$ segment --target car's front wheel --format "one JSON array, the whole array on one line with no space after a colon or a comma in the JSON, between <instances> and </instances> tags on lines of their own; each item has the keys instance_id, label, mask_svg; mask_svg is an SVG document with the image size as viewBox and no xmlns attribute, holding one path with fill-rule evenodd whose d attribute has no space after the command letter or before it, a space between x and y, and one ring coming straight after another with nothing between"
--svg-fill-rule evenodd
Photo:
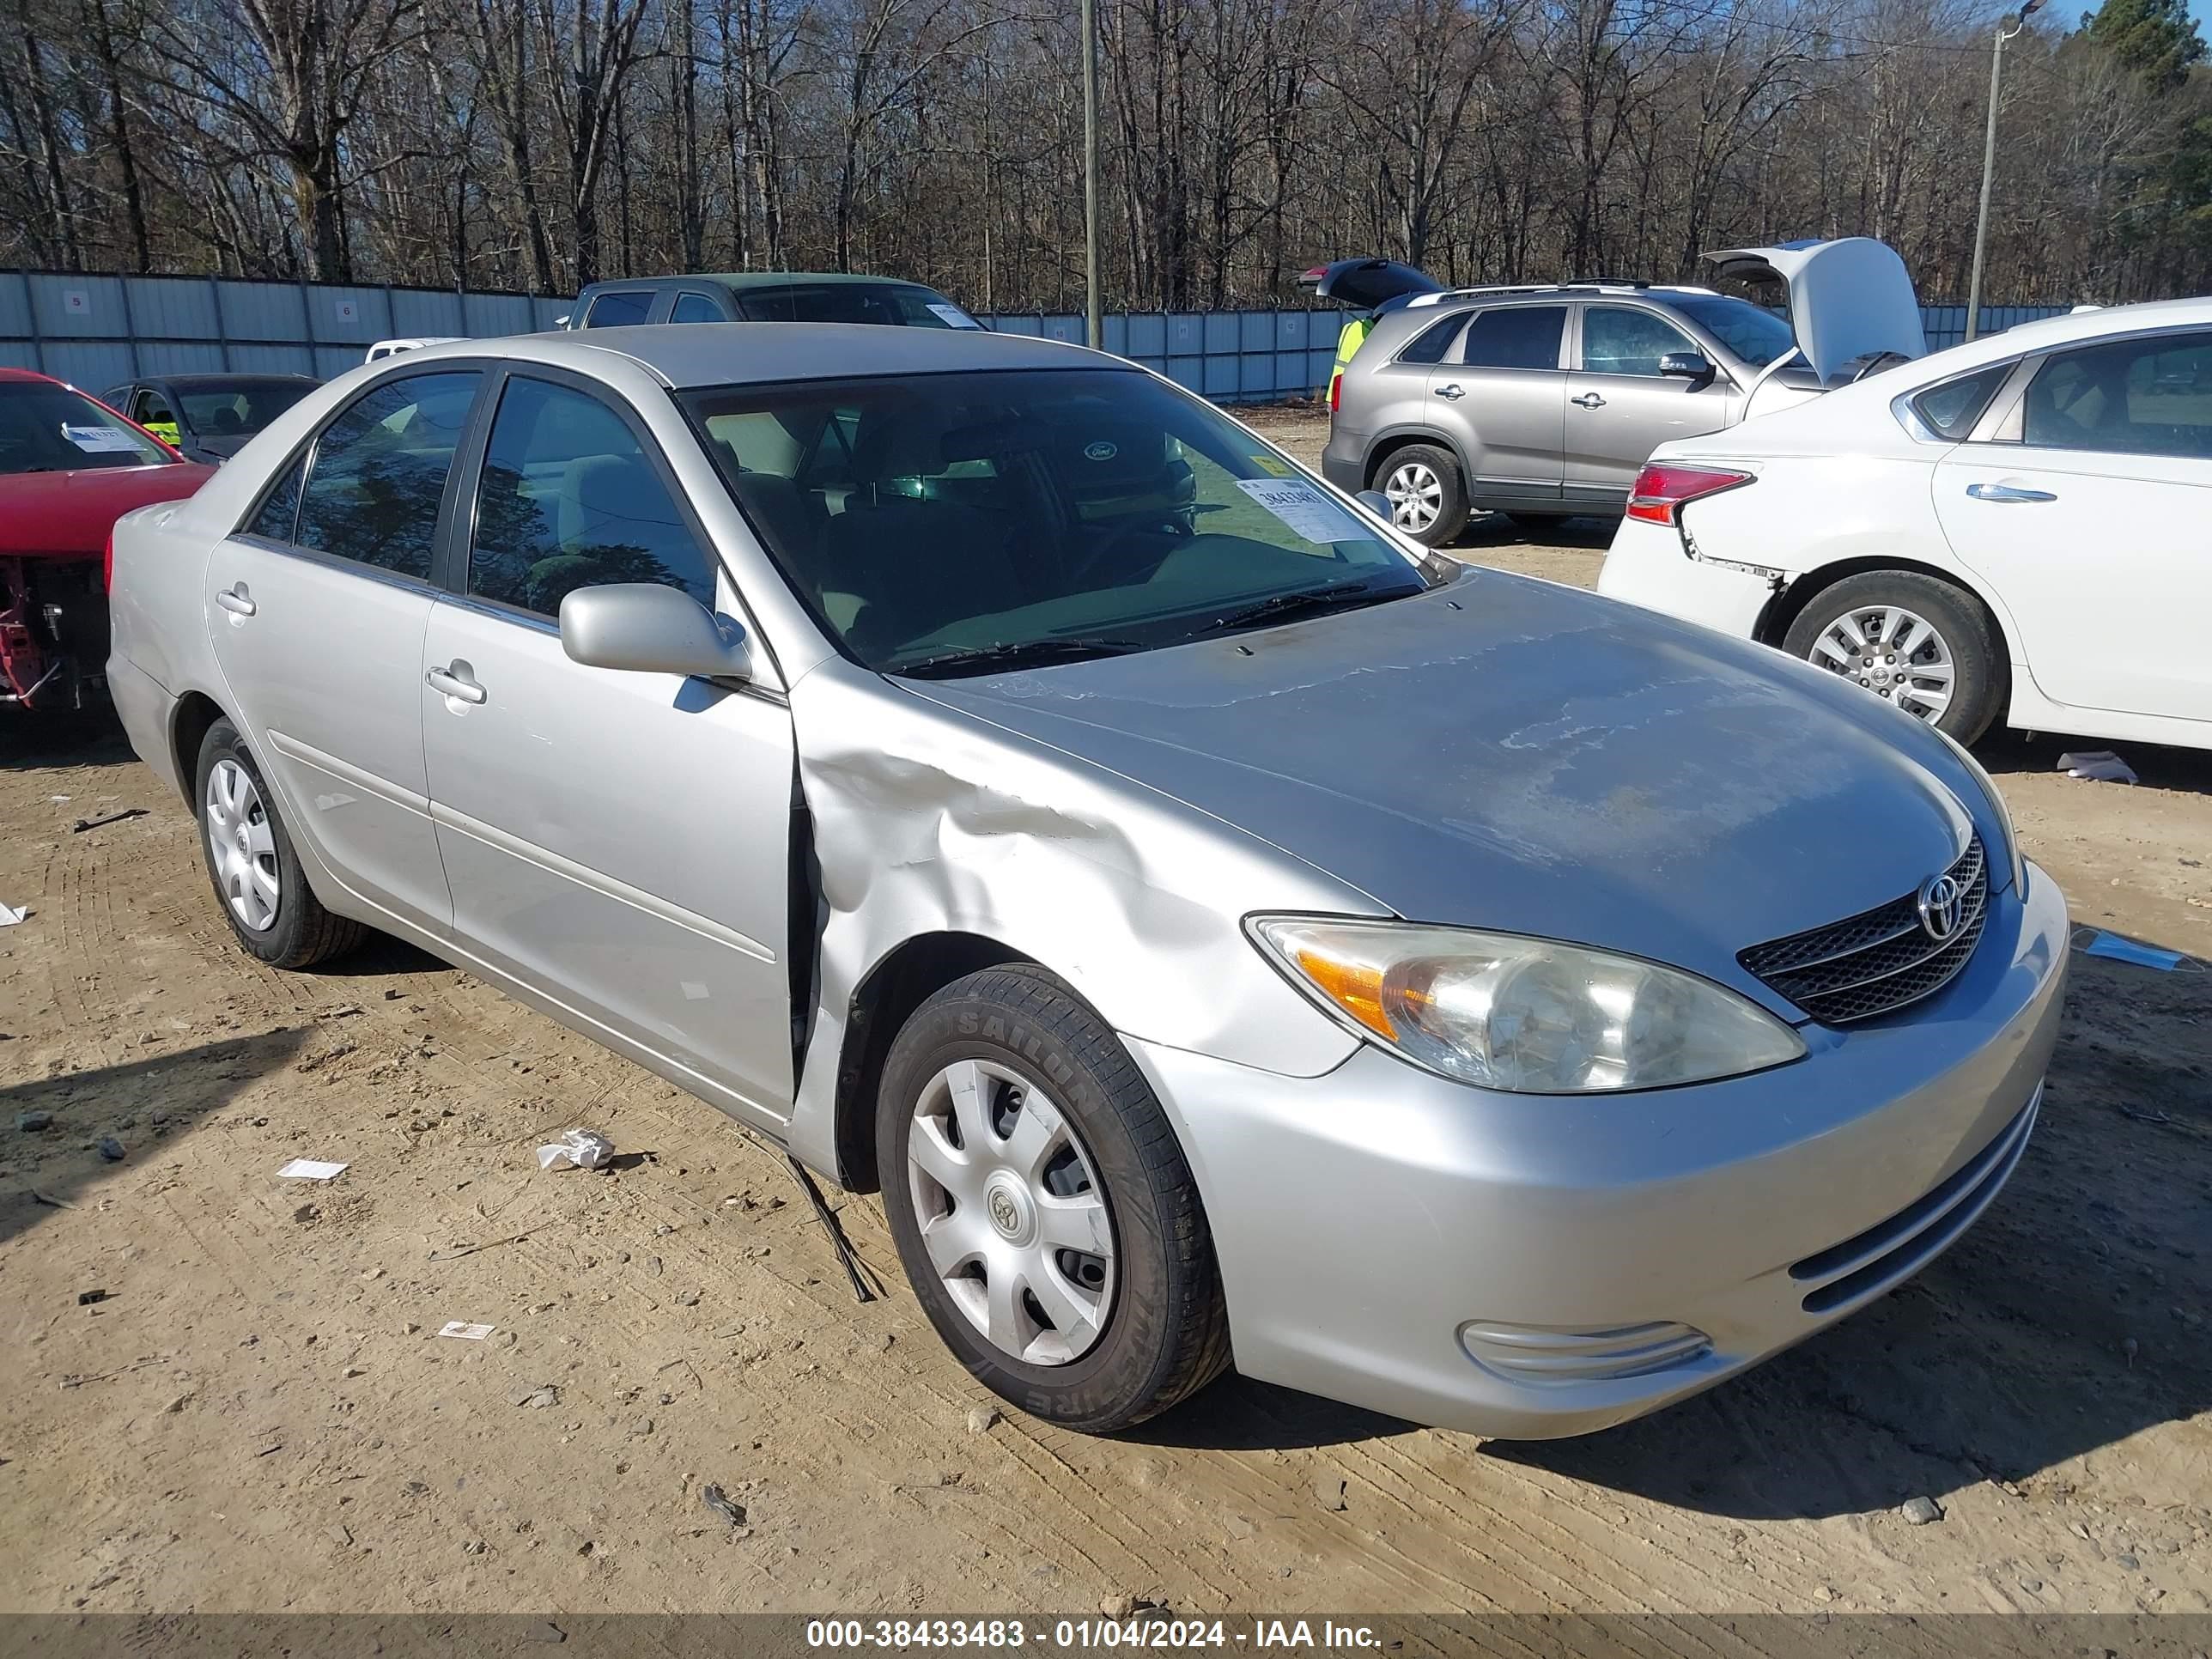
<instances>
[{"instance_id":1,"label":"car's front wheel","mask_svg":"<svg viewBox=\"0 0 2212 1659\"><path fill-rule=\"evenodd\" d=\"M265 963L285 969L304 968L355 947L368 932L360 923L328 912L312 892L269 787L242 736L228 720L218 720L204 734L196 769L196 804L203 848L215 890L234 934L244 949Z\"/></svg>"},{"instance_id":2,"label":"car's front wheel","mask_svg":"<svg viewBox=\"0 0 2212 1659\"><path fill-rule=\"evenodd\" d=\"M1851 576L1815 594L1791 623L1784 639L1786 651L1889 701L1963 743L1972 743L1985 732L2000 712L2005 663L1994 621L1978 599L1938 578L1911 571L1874 571Z\"/></svg>"},{"instance_id":3,"label":"car's front wheel","mask_svg":"<svg viewBox=\"0 0 2212 1659\"><path fill-rule=\"evenodd\" d=\"M1414 444L1392 453L1376 471L1376 485L1390 503L1395 526L1431 548L1449 544L1463 531L1470 513L1464 484L1455 457L1439 447Z\"/></svg>"},{"instance_id":4,"label":"car's front wheel","mask_svg":"<svg viewBox=\"0 0 2212 1659\"><path fill-rule=\"evenodd\" d=\"M1032 965L1011 965L968 975L925 1001L898 1034L885 1063L878 1103L878 1145L885 1209L904 1270L939 1336L983 1385L1030 1414L1086 1433L1116 1431L1168 1410L1225 1370L1229 1357L1225 1314L1206 1221L1188 1166L1156 1097L1113 1032L1056 977Z\"/></svg>"}]
</instances>

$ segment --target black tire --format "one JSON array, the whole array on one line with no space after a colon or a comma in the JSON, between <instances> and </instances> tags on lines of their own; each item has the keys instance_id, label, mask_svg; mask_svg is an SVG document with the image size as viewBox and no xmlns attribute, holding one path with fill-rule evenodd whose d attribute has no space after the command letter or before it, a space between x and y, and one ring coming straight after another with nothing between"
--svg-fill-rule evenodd
<instances>
[{"instance_id":1,"label":"black tire","mask_svg":"<svg viewBox=\"0 0 2212 1659\"><path fill-rule=\"evenodd\" d=\"M201 848L221 911L243 950L258 959L277 968L297 969L326 961L357 946L370 932L361 923L325 910L311 889L262 770L234 725L224 718L213 723L203 739L194 773L193 812L200 831ZM270 834L279 893L272 919L264 928L248 927L234 909L213 855L210 837L209 782L217 765L234 761L252 783Z\"/></svg>"},{"instance_id":2,"label":"black tire","mask_svg":"<svg viewBox=\"0 0 2212 1659\"><path fill-rule=\"evenodd\" d=\"M2001 713L2008 668L1994 619L1978 598L1940 578L1910 571L1873 571L1850 576L1816 592L1801 609L1785 633L1783 647L1791 654L1820 666L1833 667L1832 660L1815 649L1817 641L1840 618L1871 607L1893 606L1914 612L1933 626L1948 648L1954 671L1950 700L1934 724L1960 743L1972 744L1987 731ZM1863 665L1871 676L1887 665L1878 661Z\"/></svg>"},{"instance_id":3,"label":"black tire","mask_svg":"<svg viewBox=\"0 0 2212 1659\"><path fill-rule=\"evenodd\" d=\"M885 1064L878 1103L877 1142L885 1210L906 1274L941 1339L980 1383L1027 1413L1079 1431L1106 1434L1170 1410L1227 1369L1231 1357L1225 1310L1208 1227L1189 1168L1157 1097L1113 1032L1054 975L1024 963L985 970L954 982L923 1003L896 1036ZM1112 1223L1115 1283L1095 1342L1075 1358L1057 1364L1033 1364L992 1343L954 1301L924 1244L908 1161L916 1108L931 1082L955 1062L974 1060L1002 1066L1038 1080L1082 1146Z\"/></svg>"},{"instance_id":4,"label":"black tire","mask_svg":"<svg viewBox=\"0 0 2212 1659\"><path fill-rule=\"evenodd\" d=\"M1390 480L1403 469L1416 466L1426 468L1437 482L1439 496L1437 515L1426 527L1417 530L1407 528L1406 532L1426 546L1443 547L1453 542L1463 532L1470 514L1466 483L1455 456L1438 447L1415 444L1391 452L1375 467L1371 487L1388 494Z\"/></svg>"}]
</instances>

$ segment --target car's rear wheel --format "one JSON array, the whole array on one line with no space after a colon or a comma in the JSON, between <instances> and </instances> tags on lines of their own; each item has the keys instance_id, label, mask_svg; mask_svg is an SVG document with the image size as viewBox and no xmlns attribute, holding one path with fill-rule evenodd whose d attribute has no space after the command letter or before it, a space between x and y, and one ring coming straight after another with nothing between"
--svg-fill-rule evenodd
<instances>
[{"instance_id":1,"label":"car's rear wheel","mask_svg":"<svg viewBox=\"0 0 2212 1659\"><path fill-rule=\"evenodd\" d=\"M285 969L305 968L359 945L368 931L360 923L327 911L313 893L260 768L234 724L218 719L203 738L196 769L196 811L210 878L227 920L242 947L260 961Z\"/></svg>"},{"instance_id":2,"label":"car's rear wheel","mask_svg":"<svg viewBox=\"0 0 2212 1659\"><path fill-rule=\"evenodd\" d=\"M968 975L924 1002L898 1034L885 1064L878 1108L878 1150L887 1215L905 1272L940 1337L979 1382L1028 1413L1085 1432L1111 1432L1168 1410L1225 1370L1229 1357L1225 1314L1206 1221L1187 1163L1156 1097L1113 1032L1052 974L1016 964Z\"/></svg>"},{"instance_id":3,"label":"car's rear wheel","mask_svg":"<svg viewBox=\"0 0 2212 1659\"><path fill-rule=\"evenodd\" d=\"M1376 485L1389 501L1395 526L1427 546L1443 546L1453 541L1464 529L1469 513L1464 483L1455 457L1436 447L1414 444L1390 453L1377 471Z\"/></svg>"},{"instance_id":4,"label":"car's rear wheel","mask_svg":"<svg viewBox=\"0 0 2212 1659\"><path fill-rule=\"evenodd\" d=\"M1977 598L1940 579L1912 571L1875 571L1850 577L1815 594L1792 622L1784 639L1786 651L1889 701L1966 744L1984 732L1999 714L2005 664L1994 621Z\"/></svg>"}]
</instances>

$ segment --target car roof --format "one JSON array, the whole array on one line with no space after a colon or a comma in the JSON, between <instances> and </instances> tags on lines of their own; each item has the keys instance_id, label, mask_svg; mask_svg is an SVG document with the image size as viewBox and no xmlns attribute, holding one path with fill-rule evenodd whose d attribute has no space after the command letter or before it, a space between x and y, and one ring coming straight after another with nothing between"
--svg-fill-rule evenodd
<instances>
[{"instance_id":1,"label":"car roof","mask_svg":"<svg viewBox=\"0 0 2212 1659\"><path fill-rule=\"evenodd\" d=\"M295 382L312 386L320 384L314 377L286 372L258 373L240 371L188 373L142 374L126 384L175 386L198 386L216 387L233 385Z\"/></svg>"},{"instance_id":2,"label":"car roof","mask_svg":"<svg viewBox=\"0 0 2212 1659\"><path fill-rule=\"evenodd\" d=\"M925 289L927 285L908 278L856 273L788 271L754 271L750 272L708 272L606 280L590 285L595 289L655 288L687 284L712 283L735 291L799 284L840 286L890 286Z\"/></svg>"},{"instance_id":3,"label":"car roof","mask_svg":"<svg viewBox=\"0 0 2212 1659\"><path fill-rule=\"evenodd\" d=\"M1427 309L1472 301L1507 301L1545 300L1565 295L1597 295L1608 297L1642 298L1662 301L1680 298L1725 298L1714 289L1688 285L1659 285L1623 281L1589 280L1572 283L1493 285L1456 289L1414 296L1405 304L1406 310Z\"/></svg>"},{"instance_id":4,"label":"car roof","mask_svg":"<svg viewBox=\"0 0 2212 1659\"><path fill-rule=\"evenodd\" d=\"M854 324L717 322L601 328L453 343L406 353L409 370L447 359L490 356L593 372L598 355L613 353L638 362L673 388L995 369L1091 368L1141 372L1125 359L1055 341L975 330L927 329Z\"/></svg>"}]
</instances>

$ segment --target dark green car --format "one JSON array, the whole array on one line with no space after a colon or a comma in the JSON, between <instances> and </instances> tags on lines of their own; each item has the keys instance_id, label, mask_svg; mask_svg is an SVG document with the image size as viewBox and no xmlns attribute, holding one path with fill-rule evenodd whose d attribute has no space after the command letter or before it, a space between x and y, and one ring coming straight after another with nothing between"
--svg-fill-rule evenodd
<instances>
[{"instance_id":1,"label":"dark green car","mask_svg":"<svg viewBox=\"0 0 2212 1659\"><path fill-rule=\"evenodd\" d=\"M982 325L962 307L925 285L894 279L848 274L777 272L700 274L607 281L586 287L564 325L572 329L650 324L735 321L830 322L975 330Z\"/></svg>"}]
</instances>

